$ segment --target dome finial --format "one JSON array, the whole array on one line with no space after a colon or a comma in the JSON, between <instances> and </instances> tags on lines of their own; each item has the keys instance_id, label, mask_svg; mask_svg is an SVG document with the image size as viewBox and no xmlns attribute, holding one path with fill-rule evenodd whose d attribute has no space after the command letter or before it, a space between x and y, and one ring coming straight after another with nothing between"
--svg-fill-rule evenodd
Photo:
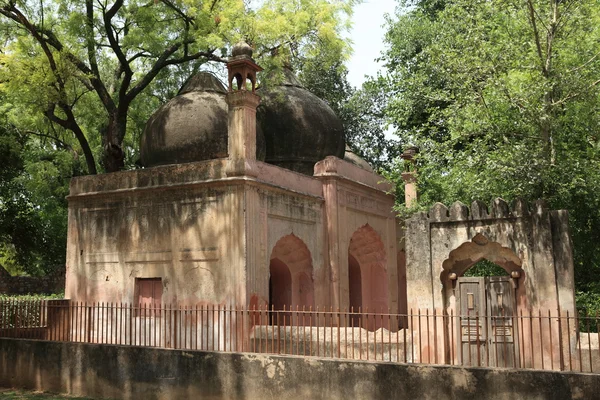
<instances>
[{"instance_id":1,"label":"dome finial","mask_svg":"<svg viewBox=\"0 0 600 400\"><path fill-rule=\"evenodd\" d=\"M249 58L252 58L253 52L253 50L251 46L243 40L233 46L232 51L232 56L235 57L245 56Z\"/></svg>"}]
</instances>

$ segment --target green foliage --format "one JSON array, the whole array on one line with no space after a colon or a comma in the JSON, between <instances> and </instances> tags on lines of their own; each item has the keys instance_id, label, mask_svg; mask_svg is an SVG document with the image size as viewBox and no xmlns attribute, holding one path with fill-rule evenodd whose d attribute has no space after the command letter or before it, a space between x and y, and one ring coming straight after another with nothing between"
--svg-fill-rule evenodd
<instances>
[{"instance_id":1,"label":"green foliage","mask_svg":"<svg viewBox=\"0 0 600 400\"><path fill-rule=\"evenodd\" d=\"M72 400L93 400L90 398L76 397L67 395L59 394L55 394L44 392L32 391L28 391L9 389L0 389L0 399L5 400L63 400L67 399Z\"/></svg>"},{"instance_id":2,"label":"green foliage","mask_svg":"<svg viewBox=\"0 0 600 400\"><path fill-rule=\"evenodd\" d=\"M55 300L64 299L64 293L58 293L54 294L34 294L18 295L14 295L0 294L0 302L19 301L30 301L51 300Z\"/></svg>"},{"instance_id":3,"label":"green foliage","mask_svg":"<svg viewBox=\"0 0 600 400\"><path fill-rule=\"evenodd\" d=\"M471 277L482 277L501 276L505 276L509 274L501 267L494 263L488 260L484 259L475 264L465 272L464 276Z\"/></svg>"},{"instance_id":4,"label":"green foliage","mask_svg":"<svg viewBox=\"0 0 600 400\"><path fill-rule=\"evenodd\" d=\"M68 182L71 177L104 169L108 171L136 168L139 157L139 141L148 118L160 105L174 96L187 78L200 70L210 69L222 75L232 45L243 39L254 47L256 61L268 69L287 63L298 66L314 63L319 56L319 68L326 69L341 62L348 54L349 46L341 37L348 24L354 0L272 0L257 2L230 0L203 3L191 0L148 1L130 0L109 2L61 0L0 0L0 34L2 41L0 56L0 211L0 262L12 273L42 274L64 263L66 238Z\"/></svg>"},{"instance_id":5,"label":"green foliage","mask_svg":"<svg viewBox=\"0 0 600 400\"><path fill-rule=\"evenodd\" d=\"M13 127L0 124L0 262L11 274L26 273L34 275L44 274L65 263L65 253L67 213L66 196L68 192L69 179L77 171L78 163L74 161L71 155L63 151L58 151L52 146L23 134Z\"/></svg>"},{"instance_id":6,"label":"green foliage","mask_svg":"<svg viewBox=\"0 0 600 400\"><path fill-rule=\"evenodd\" d=\"M22 295L16 296L0 294L0 327L5 328L26 327L30 328L37 327L41 327L44 319L42 316L44 310L43 301L47 300L64 298L64 294L32 295Z\"/></svg>"},{"instance_id":7,"label":"green foliage","mask_svg":"<svg viewBox=\"0 0 600 400\"><path fill-rule=\"evenodd\" d=\"M382 58L387 68L384 80L372 81L389 94L384 114L403 141L419 146L418 171L419 203L409 212L426 209L436 201L448 204L458 200L468 203L475 199L487 201L499 196L510 202L517 197L532 201L543 197L552 209L568 209L574 246L576 285L580 293L596 293L600 279L600 259L596 250L600 237L600 65L600 8L597 0L569 1L454 0L450 1L413 1L404 3L395 18L388 20L387 49ZM399 162L389 176L399 181L402 166Z\"/></svg>"},{"instance_id":8,"label":"green foliage","mask_svg":"<svg viewBox=\"0 0 600 400\"><path fill-rule=\"evenodd\" d=\"M0 305L2 312L0 315L0 326L5 329L24 327L30 328L35 327L40 327L42 323L42 303L40 300L26 301L6 300L0 299Z\"/></svg>"},{"instance_id":9,"label":"green foliage","mask_svg":"<svg viewBox=\"0 0 600 400\"><path fill-rule=\"evenodd\" d=\"M400 148L396 140L386 138L386 123L384 115L384 109L387 98L385 92L372 82L367 82L360 88L353 88L347 80L347 70L338 57L334 57L329 53L324 53L302 63L299 76L306 88L320 98L326 101L343 122L346 142L355 153L364 159L377 170L383 172L397 155Z\"/></svg>"},{"instance_id":10,"label":"green foliage","mask_svg":"<svg viewBox=\"0 0 600 400\"><path fill-rule=\"evenodd\" d=\"M222 73L232 45L245 39L254 47L256 60L268 69L288 63L296 64L325 53L330 60L339 61L349 52L349 46L341 37L347 27L355 0L273 0L259 1L227 0L204 2L192 0L147 1L143 0L119 0L112 2L61 0L0 0L0 32L3 42L0 58L0 90L6 97L6 107L11 122L23 131L40 132L59 139L85 160L87 173L95 174L99 163L107 172L134 167L137 156L137 143L141 128L151 112L166 95L172 95L191 72L211 68ZM49 124L51 129L41 129Z\"/></svg>"}]
</instances>

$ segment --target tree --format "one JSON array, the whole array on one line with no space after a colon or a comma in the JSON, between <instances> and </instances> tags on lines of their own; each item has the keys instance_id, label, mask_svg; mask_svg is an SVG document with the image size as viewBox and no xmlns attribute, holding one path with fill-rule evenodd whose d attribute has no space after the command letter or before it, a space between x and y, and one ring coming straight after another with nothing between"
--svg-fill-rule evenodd
<instances>
[{"instance_id":1,"label":"tree","mask_svg":"<svg viewBox=\"0 0 600 400\"><path fill-rule=\"evenodd\" d=\"M347 68L340 60L340 56L336 57L330 53L323 53L309 59L300 64L300 78L307 89L320 98L326 101L343 122L346 142L354 152L364 159L376 169L381 171L389 169L392 161L398 154L399 144L394 140L386 137L386 122L384 114L384 107L387 101L387 94L374 82L367 82L360 88L353 88L347 80Z\"/></svg>"},{"instance_id":2,"label":"tree","mask_svg":"<svg viewBox=\"0 0 600 400\"><path fill-rule=\"evenodd\" d=\"M69 179L77 170L78 164L67 151L56 150L51 143L43 143L43 139L27 135L8 125L0 125L0 264L8 268L10 272L36 274L48 272L65 263L66 221L66 198Z\"/></svg>"},{"instance_id":3,"label":"tree","mask_svg":"<svg viewBox=\"0 0 600 400\"><path fill-rule=\"evenodd\" d=\"M575 249L576 281L579 289L592 290L600 281L600 258L593 249L600 238L600 145L600 9L594 0L573 1L500 0L484 1L453 0L405 3L395 19L390 19L386 41L389 47L383 57L387 68L385 82L381 83L391 94L385 113L403 140L420 146L419 171L420 208L426 208L436 201L448 203L458 200L469 202L474 199L488 200L497 196L510 200L518 196L531 200L544 197L552 207L569 209Z\"/></svg>"},{"instance_id":4,"label":"tree","mask_svg":"<svg viewBox=\"0 0 600 400\"><path fill-rule=\"evenodd\" d=\"M86 161L88 173L96 174L95 148L100 147L103 168L109 172L120 170L125 166L126 149L124 149L132 108L143 93L161 76L164 81L176 67L194 64L194 68L209 62L224 63L230 46L243 38L255 47L258 60L267 63L277 63L277 59L265 59L277 49L287 57L306 57L318 51L331 51L342 55L348 48L340 38L341 30L345 28L354 1L308 0L268 0L256 5L240 0L216 0L200 3L189 0L131 1L55 0L51 1L1 0L0 5L6 45L3 50L0 78L11 103L16 107L42 113L54 126L72 133Z\"/></svg>"}]
</instances>

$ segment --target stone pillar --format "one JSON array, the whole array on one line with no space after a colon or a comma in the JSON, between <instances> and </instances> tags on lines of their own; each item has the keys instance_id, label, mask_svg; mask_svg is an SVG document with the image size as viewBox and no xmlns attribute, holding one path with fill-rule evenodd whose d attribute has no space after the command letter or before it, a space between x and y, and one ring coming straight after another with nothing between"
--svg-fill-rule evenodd
<instances>
[{"instance_id":1,"label":"stone pillar","mask_svg":"<svg viewBox=\"0 0 600 400\"><path fill-rule=\"evenodd\" d=\"M251 176L257 176L258 174L256 163L256 109L260 101L260 97L252 92L246 91L237 91L228 93L226 99L229 106L228 121L228 160L227 175L232 176L238 176L242 175Z\"/></svg>"},{"instance_id":2,"label":"stone pillar","mask_svg":"<svg viewBox=\"0 0 600 400\"><path fill-rule=\"evenodd\" d=\"M405 240L406 260L407 300L407 307L409 312L415 313L420 309L427 309L431 310L437 306L441 307L442 304L434 304L433 280L437 278L433 275L431 263L431 250L430 223L427 213L422 212L414 215L406 221L406 236Z\"/></svg>"},{"instance_id":3,"label":"stone pillar","mask_svg":"<svg viewBox=\"0 0 600 400\"><path fill-rule=\"evenodd\" d=\"M256 162L256 110L261 98L255 94L256 84L256 73L263 69L252 60L252 48L242 41L233 47L232 56L227 64L228 74L228 93L226 99L229 106L228 119L228 164L226 173L230 176L249 176L256 177L258 174ZM234 87L234 80L237 85Z\"/></svg>"},{"instance_id":4,"label":"stone pillar","mask_svg":"<svg viewBox=\"0 0 600 400\"><path fill-rule=\"evenodd\" d=\"M404 167L405 171L400 175L405 183L405 205L408 209L413 206L417 200L418 196L416 183L416 179L415 160L414 158L419 151L417 147L411 146L406 149L401 156L404 161Z\"/></svg>"},{"instance_id":5,"label":"stone pillar","mask_svg":"<svg viewBox=\"0 0 600 400\"><path fill-rule=\"evenodd\" d=\"M413 206L417 199L416 175L414 172L406 172L401 174L403 180L405 184L405 205L408 209Z\"/></svg>"}]
</instances>

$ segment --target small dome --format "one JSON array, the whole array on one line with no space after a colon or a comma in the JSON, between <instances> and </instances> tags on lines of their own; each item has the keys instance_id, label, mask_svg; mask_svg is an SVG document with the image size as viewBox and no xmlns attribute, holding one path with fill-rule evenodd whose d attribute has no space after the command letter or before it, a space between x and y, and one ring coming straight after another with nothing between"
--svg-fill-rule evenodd
<instances>
[{"instance_id":1,"label":"small dome","mask_svg":"<svg viewBox=\"0 0 600 400\"><path fill-rule=\"evenodd\" d=\"M250 58L252 58L253 53L253 49L246 42L242 41L233 46L232 51L232 56L235 57L242 56L246 56Z\"/></svg>"},{"instance_id":2,"label":"small dome","mask_svg":"<svg viewBox=\"0 0 600 400\"><path fill-rule=\"evenodd\" d=\"M158 109L148 120L142 136L140 150L141 160L143 167L199 161L228 157L228 133L227 129L228 107L225 98L227 92L219 80L213 74L202 72L191 77L183 86L177 95ZM264 159L264 141L261 133L257 128L257 159Z\"/></svg>"},{"instance_id":3,"label":"small dome","mask_svg":"<svg viewBox=\"0 0 600 400\"><path fill-rule=\"evenodd\" d=\"M368 162L353 152L350 147L346 145L344 157L344 160L353 164L361 168L370 172L374 172L373 169Z\"/></svg>"},{"instance_id":4,"label":"small dome","mask_svg":"<svg viewBox=\"0 0 600 400\"><path fill-rule=\"evenodd\" d=\"M264 134L266 149L265 162L308 175L313 175L314 164L328 156L344 157L344 135L341 121L327 104L302 86L290 69L284 69L284 80L278 85L261 89L257 92L261 97L261 102L257 111L257 126L261 127Z\"/></svg>"}]
</instances>

